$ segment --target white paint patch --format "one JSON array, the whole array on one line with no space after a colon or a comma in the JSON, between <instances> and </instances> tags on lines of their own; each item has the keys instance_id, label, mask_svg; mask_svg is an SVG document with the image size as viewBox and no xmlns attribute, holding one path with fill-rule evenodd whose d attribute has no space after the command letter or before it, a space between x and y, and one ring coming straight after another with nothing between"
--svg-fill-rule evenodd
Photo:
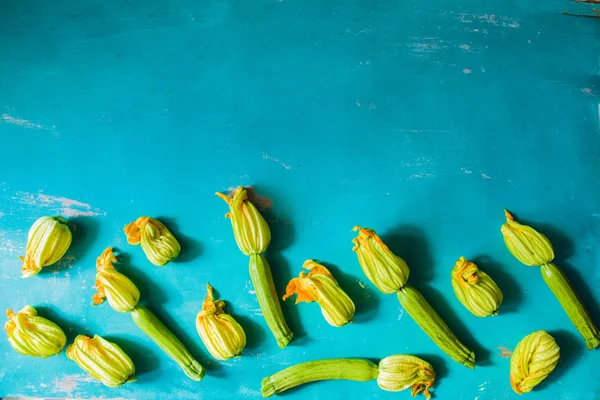
<instances>
[{"instance_id":1,"label":"white paint patch","mask_svg":"<svg viewBox=\"0 0 600 400\"><path fill-rule=\"evenodd\" d=\"M0 116L0 123L4 123L28 129L36 130L41 131L52 131L52 134L58 137L58 133L55 130L56 126L48 126L28 120L12 116L6 113L2 113Z\"/></svg>"},{"instance_id":2,"label":"white paint patch","mask_svg":"<svg viewBox=\"0 0 600 400\"><path fill-rule=\"evenodd\" d=\"M62 378L56 378L53 382L52 393L66 393L70 397L72 396L72 392L77 388L80 383L91 382L98 382L90 376L85 375L81 374L82 375L69 375Z\"/></svg>"},{"instance_id":3,"label":"white paint patch","mask_svg":"<svg viewBox=\"0 0 600 400\"><path fill-rule=\"evenodd\" d=\"M9 236L18 236L15 234L21 231L13 232L15 231L0 231L0 254L4 253L11 257L16 256L17 253L24 253L25 244L18 243L10 239L9 240Z\"/></svg>"},{"instance_id":4,"label":"white paint patch","mask_svg":"<svg viewBox=\"0 0 600 400\"><path fill-rule=\"evenodd\" d=\"M591 88L581 88L580 91L585 94L591 96L593 95L593 92Z\"/></svg>"},{"instance_id":5,"label":"white paint patch","mask_svg":"<svg viewBox=\"0 0 600 400\"><path fill-rule=\"evenodd\" d=\"M481 174L481 175L483 179L490 179L492 178L488 175L484 173Z\"/></svg>"},{"instance_id":6,"label":"white paint patch","mask_svg":"<svg viewBox=\"0 0 600 400\"><path fill-rule=\"evenodd\" d=\"M512 17L490 14L462 13L456 13L452 12L451 14L455 14L456 19L463 23L475 23L473 22L492 24L490 25L501 27L516 28L520 28L520 23L519 19Z\"/></svg>"},{"instance_id":7,"label":"white paint patch","mask_svg":"<svg viewBox=\"0 0 600 400\"><path fill-rule=\"evenodd\" d=\"M259 154L263 156L261 157L266 160L270 160L271 161L279 164L284 168L288 170L292 169L291 168L291 165L285 163L279 159L275 157L271 156L264 152L260 152Z\"/></svg>"},{"instance_id":8,"label":"white paint patch","mask_svg":"<svg viewBox=\"0 0 600 400\"><path fill-rule=\"evenodd\" d=\"M461 71L466 75L472 74L472 70L467 68L465 68Z\"/></svg>"},{"instance_id":9,"label":"white paint patch","mask_svg":"<svg viewBox=\"0 0 600 400\"><path fill-rule=\"evenodd\" d=\"M241 397L258 397L262 398L262 395L260 391L256 390L244 385L241 385L238 391L238 395Z\"/></svg>"},{"instance_id":10,"label":"white paint patch","mask_svg":"<svg viewBox=\"0 0 600 400\"><path fill-rule=\"evenodd\" d=\"M13 198L17 203L31 205L39 207L46 207L56 213L66 217L91 216L105 216L106 213L99 209L92 207L91 205L63 197L57 197L48 195L41 193L31 193L18 191Z\"/></svg>"},{"instance_id":11,"label":"white paint patch","mask_svg":"<svg viewBox=\"0 0 600 400\"><path fill-rule=\"evenodd\" d=\"M471 50L471 46L467 44L463 44L459 46L459 48L467 52L470 52Z\"/></svg>"},{"instance_id":12,"label":"white paint patch","mask_svg":"<svg viewBox=\"0 0 600 400\"><path fill-rule=\"evenodd\" d=\"M466 174L472 174L472 171L464 168L461 168L461 172L462 171Z\"/></svg>"},{"instance_id":13,"label":"white paint patch","mask_svg":"<svg viewBox=\"0 0 600 400\"><path fill-rule=\"evenodd\" d=\"M451 46L455 46L454 42L450 42L442 39L438 37L412 37L412 36L408 39L412 41L406 45L412 53L419 55L423 55L427 53L432 53L442 51L447 49L451 47Z\"/></svg>"}]
</instances>

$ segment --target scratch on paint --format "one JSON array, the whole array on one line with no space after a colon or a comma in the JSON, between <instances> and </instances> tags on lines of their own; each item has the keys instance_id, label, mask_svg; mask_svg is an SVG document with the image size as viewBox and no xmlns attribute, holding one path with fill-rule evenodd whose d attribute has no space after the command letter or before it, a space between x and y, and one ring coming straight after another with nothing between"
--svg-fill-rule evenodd
<instances>
[{"instance_id":1,"label":"scratch on paint","mask_svg":"<svg viewBox=\"0 0 600 400\"><path fill-rule=\"evenodd\" d=\"M2 113L0 116L0 123L4 123L21 127L28 129L31 129L41 131L52 131L52 134L58 137L58 133L54 131L56 127L51 125L51 127L38 123L33 122L25 119L14 117L6 113Z\"/></svg>"},{"instance_id":2,"label":"scratch on paint","mask_svg":"<svg viewBox=\"0 0 600 400\"><path fill-rule=\"evenodd\" d=\"M366 287L364 283L360 280L357 280L358 283L361 288L366 289Z\"/></svg>"},{"instance_id":3,"label":"scratch on paint","mask_svg":"<svg viewBox=\"0 0 600 400\"><path fill-rule=\"evenodd\" d=\"M467 68L465 68L461 71L466 75L472 74L472 70Z\"/></svg>"},{"instance_id":4,"label":"scratch on paint","mask_svg":"<svg viewBox=\"0 0 600 400\"><path fill-rule=\"evenodd\" d=\"M404 314L404 309L402 308L400 308L399 311L398 321L400 321L402 318Z\"/></svg>"},{"instance_id":5,"label":"scratch on paint","mask_svg":"<svg viewBox=\"0 0 600 400\"><path fill-rule=\"evenodd\" d=\"M57 197L48 195L41 193L36 194L27 192L18 191L12 200L15 200L19 203L23 204L49 208L54 212L66 217L91 216L105 216L106 213L99 209L91 207L91 205L63 197Z\"/></svg>"},{"instance_id":6,"label":"scratch on paint","mask_svg":"<svg viewBox=\"0 0 600 400\"><path fill-rule=\"evenodd\" d=\"M461 172L462 171L466 174L472 174L472 171L470 170L464 169L466 168L461 168Z\"/></svg>"},{"instance_id":7,"label":"scratch on paint","mask_svg":"<svg viewBox=\"0 0 600 400\"><path fill-rule=\"evenodd\" d=\"M291 165L285 163L279 159L268 154L264 152L260 152L259 154L261 154L263 159L272 161L273 162L280 164L282 167L288 170L292 169L291 168Z\"/></svg>"},{"instance_id":8,"label":"scratch on paint","mask_svg":"<svg viewBox=\"0 0 600 400\"><path fill-rule=\"evenodd\" d=\"M488 381L484 382L479 385L478 386L479 393L474 399L474 400L478 400L485 390L486 385L490 383L491 382Z\"/></svg>"},{"instance_id":9,"label":"scratch on paint","mask_svg":"<svg viewBox=\"0 0 600 400\"><path fill-rule=\"evenodd\" d=\"M487 179L491 179L491 176L488 175L484 173L481 174L482 178Z\"/></svg>"}]
</instances>

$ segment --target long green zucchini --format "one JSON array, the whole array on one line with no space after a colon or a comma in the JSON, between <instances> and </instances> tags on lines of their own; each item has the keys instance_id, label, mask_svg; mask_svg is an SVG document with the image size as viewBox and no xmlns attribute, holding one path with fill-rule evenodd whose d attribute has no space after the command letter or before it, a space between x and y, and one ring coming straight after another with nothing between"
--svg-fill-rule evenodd
<instances>
[{"instance_id":1,"label":"long green zucchini","mask_svg":"<svg viewBox=\"0 0 600 400\"><path fill-rule=\"evenodd\" d=\"M548 263L541 266L542 277L560 303L570 319L586 342L588 349L592 350L600 345L600 334L598 329L592 320L587 310L572 287L568 279L560 268L552 263Z\"/></svg>"},{"instance_id":2,"label":"long green zucchini","mask_svg":"<svg viewBox=\"0 0 600 400\"><path fill-rule=\"evenodd\" d=\"M398 298L402 306L408 313L434 342L447 354L455 361L472 369L475 368L475 353L461 342L422 295L420 292L408 285L404 285L397 293Z\"/></svg>"}]
</instances>

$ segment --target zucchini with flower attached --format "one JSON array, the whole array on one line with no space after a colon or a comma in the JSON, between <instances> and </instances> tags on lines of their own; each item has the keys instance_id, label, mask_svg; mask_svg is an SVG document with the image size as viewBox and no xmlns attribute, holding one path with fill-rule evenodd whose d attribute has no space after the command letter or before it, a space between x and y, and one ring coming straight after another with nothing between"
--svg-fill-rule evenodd
<instances>
[{"instance_id":1,"label":"zucchini with flower attached","mask_svg":"<svg viewBox=\"0 0 600 400\"><path fill-rule=\"evenodd\" d=\"M410 355L392 355L381 360L378 365L370 361L363 359L344 358L317 360L294 365L265 378L262 381L261 394L266 398L303 384L325 380L349 380L363 382L376 380L379 387L384 390L395 392L411 388L413 397L422 391L428 400L430 396L429 390L434 384L436 374L431 365L418 357Z\"/></svg>"},{"instance_id":2,"label":"zucchini with flower attached","mask_svg":"<svg viewBox=\"0 0 600 400\"><path fill-rule=\"evenodd\" d=\"M368 279L381 291L387 294L396 293L402 306L428 336L447 354L457 362L471 369L475 368L475 353L461 342L438 314L416 288L406 285L409 275L409 270L406 262L389 250L374 230L357 226L353 229L358 231L358 236L352 241L355 245L353 249L357 254L360 265Z\"/></svg>"},{"instance_id":3,"label":"zucchini with flower attached","mask_svg":"<svg viewBox=\"0 0 600 400\"><path fill-rule=\"evenodd\" d=\"M551 242L545 236L529 226L518 223L509 212L505 209L506 222L502 225L501 230L506 246L513 256L525 265L532 266L540 266L542 278L551 290L580 334L584 339L589 350L593 350L600 345L600 332L563 271L556 265L552 263L554 259L554 252Z\"/></svg>"},{"instance_id":4,"label":"zucchini with flower attached","mask_svg":"<svg viewBox=\"0 0 600 400\"><path fill-rule=\"evenodd\" d=\"M93 305L101 304L105 298L108 299L109 304L115 311L123 313L130 313L135 324L159 346L164 352L178 364L191 380L201 381L205 374L205 369L190 353L176 336L148 309L138 305L140 293L137 287L124 275L116 271L113 265L117 260L110 246L102 254L97 260L96 288L99 292L93 296Z\"/></svg>"}]
</instances>

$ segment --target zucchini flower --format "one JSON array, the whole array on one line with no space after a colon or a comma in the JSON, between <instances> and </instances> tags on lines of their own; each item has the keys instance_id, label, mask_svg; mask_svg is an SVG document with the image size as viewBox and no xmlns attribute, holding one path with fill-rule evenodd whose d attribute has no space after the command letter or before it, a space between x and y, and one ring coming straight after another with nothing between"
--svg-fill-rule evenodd
<instances>
[{"instance_id":1,"label":"zucchini flower","mask_svg":"<svg viewBox=\"0 0 600 400\"><path fill-rule=\"evenodd\" d=\"M78 335L72 344L68 346L66 353L68 358L76 362L78 366L87 372L94 378L101 381L105 385L109 387L116 387L128 382L132 382L138 379L133 376L135 372L135 367L130 357L117 345L108 341L97 335L92 338L82 335Z\"/></svg>"},{"instance_id":2,"label":"zucchini flower","mask_svg":"<svg viewBox=\"0 0 600 400\"><path fill-rule=\"evenodd\" d=\"M551 262L555 258L551 243L545 236L528 226L522 225L516 222L510 213L505 210L507 221L501 228L507 247L516 258L523 263L530 266L539 266L543 279L558 300L573 324L584 339L589 350L593 350L600 345L600 332L566 276L560 268Z\"/></svg>"},{"instance_id":3,"label":"zucchini flower","mask_svg":"<svg viewBox=\"0 0 600 400\"><path fill-rule=\"evenodd\" d=\"M262 382L261 393L265 399L273 395L303 384L316 381L327 380L349 380L365 382L376 379L378 375L378 370L377 365L368 360L360 359L343 358L341 359L327 359L307 362L291 366L285 369L263 379Z\"/></svg>"},{"instance_id":4,"label":"zucchini flower","mask_svg":"<svg viewBox=\"0 0 600 400\"><path fill-rule=\"evenodd\" d=\"M554 253L553 248L550 242L545 236L529 226L523 225L515 221L512 215L505 209L506 223L502 225L501 230L504 237L504 241L508 249L519 261L528 266L539 266L551 262L554 258Z\"/></svg>"},{"instance_id":5,"label":"zucchini flower","mask_svg":"<svg viewBox=\"0 0 600 400\"><path fill-rule=\"evenodd\" d=\"M32 307L26 304L17 314L10 309L6 309L6 314L9 320L5 324L4 328L8 335L8 340L14 350L21 354L36 357L49 357L59 353L66 344L66 336L60 327L53 322L45 318L38 316L36 310Z\"/></svg>"},{"instance_id":6,"label":"zucchini flower","mask_svg":"<svg viewBox=\"0 0 600 400\"><path fill-rule=\"evenodd\" d=\"M418 393L423 392L427 400L431 397L428 390L433 386L435 380L436 374L431 365L425 361L417 357L410 355L392 355L381 360L379 364L379 373L377 378L377 382L380 388L389 391L401 391L410 387L413 397Z\"/></svg>"},{"instance_id":7,"label":"zucchini flower","mask_svg":"<svg viewBox=\"0 0 600 400\"><path fill-rule=\"evenodd\" d=\"M247 191L243 186L239 186L234 192L231 197L219 192L215 194L229 205L230 211L225 216L231 220L234 236L237 244L242 253L248 256L265 252L270 242L271 236L269 226L254 204L249 201Z\"/></svg>"},{"instance_id":8,"label":"zucchini flower","mask_svg":"<svg viewBox=\"0 0 600 400\"><path fill-rule=\"evenodd\" d=\"M532 333L521 340L515 349L510 360L510 382L513 389L517 394L525 393L530 391L550 374L555 368L559 360L560 354L560 350L553 337L543 330Z\"/></svg>"},{"instance_id":9,"label":"zucchini flower","mask_svg":"<svg viewBox=\"0 0 600 400\"><path fill-rule=\"evenodd\" d=\"M140 244L146 256L151 263L157 266L164 266L178 256L180 252L180 245L176 239L166 227L159 221L151 217L143 216L125 226L124 230L129 244L136 245Z\"/></svg>"},{"instance_id":10,"label":"zucchini flower","mask_svg":"<svg viewBox=\"0 0 600 400\"><path fill-rule=\"evenodd\" d=\"M136 285L124 275L116 271L113 265L117 260L111 248L107 247L104 251L97 259L96 263L97 271L95 288L99 291L93 297L93 305L101 304L107 297L110 306L116 311L124 313L132 311L134 307L138 304L140 293Z\"/></svg>"},{"instance_id":11,"label":"zucchini flower","mask_svg":"<svg viewBox=\"0 0 600 400\"><path fill-rule=\"evenodd\" d=\"M296 305L300 302L311 302L315 301L320 305L322 313L328 323L333 326L340 327L352 322L355 309L355 305L348 295L342 290L337 282L326 267L312 260L306 260L302 267L311 271L307 274L302 270L299 277L291 280L287 286L286 293L283 297L284 300L297 293Z\"/></svg>"},{"instance_id":12,"label":"zucchini flower","mask_svg":"<svg viewBox=\"0 0 600 400\"><path fill-rule=\"evenodd\" d=\"M409 270L405 261L391 252L378 236L374 230L356 226L352 229L359 232L358 236L351 241L355 244L352 250L356 252L360 264L367 278L382 292L386 294L396 293L402 287L406 284L409 276Z\"/></svg>"},{"instance_id":13,"label":"zucchini flower","mask_svg":"<svg viewBox=\"0 0 600 400\"><path fill-rule=\"evenodd\" d=\"M22 277L25 278L33 276L40 272L43 267L51 265L61 259L68 249L71 243L72 235L67 225L67 221L59 216L54 217L42 217L37 220L29 230L25 257L20 256L22 263Z\"/></svg>"},{"instance_id":14,"label":"zucchini flower","mask_svg":"<svg viewBox=\"0 0 600 400\"><path fill-rule=\"evenodd\" d=\"M496 283L484 272L478 269L476 265L462 257L460 257L451 273L452 279L452 285L455 293L460 302L472 313L476 316L481 317L494 316L498 314L498 309L503 300L503 295Z\"/></svg>"},{"instance_id":15,"label":"zucchini flower","mask_svg":"<svg viewBox=\"0 0 600 400\"><path fill-rule=\"evenodd\" d=\"M202 310L198 314L196 320L196 325L197 331L206 347L214 358L221 360L227 360L233 357L239 356L246 345L246 336L244 330L236 320L230 315L224 312L225 302L222 300L213 300L213 288L207 283L207 295L204 301Z\"/></svg>"}]
</instances>

